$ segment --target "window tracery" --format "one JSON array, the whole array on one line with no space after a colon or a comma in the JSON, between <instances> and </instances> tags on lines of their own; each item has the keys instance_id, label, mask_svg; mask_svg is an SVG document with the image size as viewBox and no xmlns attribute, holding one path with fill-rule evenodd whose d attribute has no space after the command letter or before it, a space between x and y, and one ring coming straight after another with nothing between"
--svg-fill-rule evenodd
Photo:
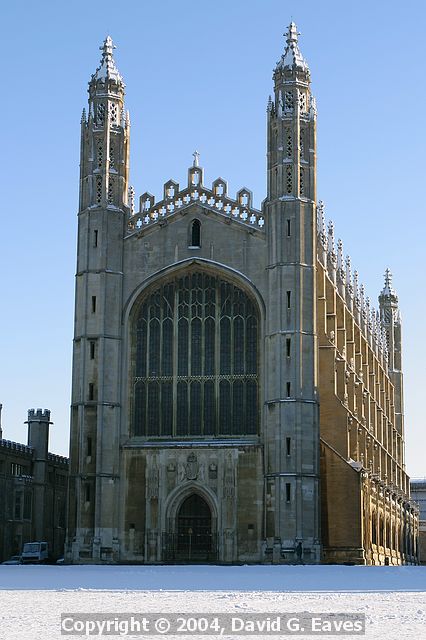
<instances>
[{"instance_id":1,"label":"window tracery","mask_svg":"<svg viewBox=\"0 0 426 640\"><path fill-rule=\"evenodd\" d=\"M115 178L111 176L109 176L108 185L108 204L114 204L115 196Z\"/></svg>"},{"instance_id":2,"label":"window tracery","mask_svg":"<svg viewBox=\"0 0 426 640\"><path fill-rule=\"evenodd\" d=\"M292 133L290 128L285 128L285 145L286 157L288 158L292 158L293 152L293 146Z\"/></svg>"},{"instance_id":3,"label":"window tracery","mask_svg":"<svg viewBox=\"0 0 426 640\"><path fill-rule=\"evenodd\" d=\"M118 122L118 107L117 103L113 102L109 102L109 115L111 123L112 124L117 124Z\"/></svg>"},{"instance_id":4,"label":"window tracery","mask_svg":"<svg viewBox=\"0 0 426 640\"><path fill-rule=\"evenodd\" d=\"M100 204L102 200L102 176L97 175L96 178L96 204Z\"/></svg>"},{"instance_id":5,"label":"window tracery","mask_svg":"<svg viewBox=\"0 0 426 640\"><path fill-rule=\"evenodd\" d=\"M115 152L115 147L114 143L111 142L110 145L109 156L109 160L110 168L115 168L116 163Z\"/></svg>"},{"instance_id":6,"label":"window tracery","mask_svg":"<svg viewBox=\"0 0 426 640\"><path fill-rule=\"evenodd\" d=\"M96 141L96 149L97 167L102 170L103 162L103 142L101 138L97 138Z\"/></svg>"},{"instance_id":7,"label":"window tracery","mask_svg":"<svg viewBox=\"0 0 426 640\"><path fill-rule=\"evenodd\" d=\"M287 195L291 195L293 190L293 174L292 165L287 165L286 168L286 193Z\"/></svg>"},{"instance_id":8,"label":"window tracery","mask_svg":"<svg viewBox=\"0 0 426 640\"><path fill-rule=\"evenodd\" d=\"M287 91L285 92L284 101L284 111L287 112L292 112L294 109L294 97L292 91Z\"/></svg>"},{"instance_id":9,"label":"window tracery","mask_svg":"<svg viewBox=\"0 0 426 640\"><path fill-rule=\"evenodd\" d=\"M256 434L258 426L258 316L256 305L239 287L218 277L198 272L193 272L162 285L146 297L141 306L135 322L134 339L135 348L134 385L134 411L133 434L140 436L202 436Z\"/></svg>"},{"instance_id":10,"label":"window tracery","mask_svg":"<svg viewBox=\"0 0 426 640\"><path fill-rule=\"evenodd\" d=\"M98 103L97 107L96 116L96 122L99 126L103 126L105 119L105 104L103 103Z\"/></svg>"}]
</instances>

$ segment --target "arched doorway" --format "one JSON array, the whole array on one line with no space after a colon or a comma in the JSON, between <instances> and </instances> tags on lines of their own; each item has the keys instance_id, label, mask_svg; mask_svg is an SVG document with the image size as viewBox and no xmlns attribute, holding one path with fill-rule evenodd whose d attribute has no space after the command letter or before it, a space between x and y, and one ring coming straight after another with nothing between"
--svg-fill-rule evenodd
<instances>
[{"instance_id":1,"label":"arched doorway","mask_svg":"<svg viewBox=\"0 0 426 640\"><path fill-rule=\"evenodd\" d=\"M210 508L206 501L198 494L194 493L187 497L183 502L178 510L176 522L177 544L177 559L181 561L190 562L200 562L212 560L214 555L214 542L212 532L212 516Z\"/></svg>"}]
</instances>

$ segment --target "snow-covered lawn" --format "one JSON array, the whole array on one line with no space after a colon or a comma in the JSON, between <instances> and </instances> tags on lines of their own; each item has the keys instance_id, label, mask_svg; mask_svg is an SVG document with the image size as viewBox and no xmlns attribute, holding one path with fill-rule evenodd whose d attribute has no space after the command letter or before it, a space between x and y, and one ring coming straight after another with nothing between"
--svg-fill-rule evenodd
<instances>
[{"instance_id":1,"label":"snow-covered lawn","mask_svg":"<svg viewBox=\"0 0 426 640\"><path fill-rule=\"evenodd\" d=\"M266 613L305 612L319 613L334 612L366 613L366 639L371 640L402 640L409 639L424 640L426 636L426 567L393 567L299 566L252 566L232 567L210 566L112 566L108 567L88 566L0 566L0 640L45 640L60 639L60 617L63 612L151 613L222 613L229 612L235 615L252 612ZM176 638L202 638L194 635L183 636L164 635L169 640ZM303 639L316 637L313 635L297 635ZM337 638L322 634L321 638ZM262 635L246 637L266 638ZM229 639L240 636L222 636ZM203 636L207 639L219 636Z\"/></svg>"}]
</instances>

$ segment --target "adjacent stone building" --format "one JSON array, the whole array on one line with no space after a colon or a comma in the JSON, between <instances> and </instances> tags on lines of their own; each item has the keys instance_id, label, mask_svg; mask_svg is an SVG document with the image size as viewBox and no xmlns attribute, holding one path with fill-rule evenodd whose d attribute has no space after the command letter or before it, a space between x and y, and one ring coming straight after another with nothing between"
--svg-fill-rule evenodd
<instances>
[{"instance_id":1,"label":"adjacent stone building","mask_svg":"<svg viewBox=\"0 0 426 640\"><path fill-rule=\"evenodd\" d=\"M48 541L50 558L57 559L63 555L65 536L68 475L68 459L48 452L50 417L50 410L32 409L28 411L28 439L26 445L3 439L0 418L0 562L21 553L23 544L32 541Z\"/></svg>"},{"instance_id":2,"label":"adjacent stone building","mask_svg":"<svg viewBox=\"0 0 426 640\"><path fill-rule=\"evenodd\" d=\"M412 497L419 506L419 541L418 545L419 551L419 559L421 564L426 565L426 478L420 479L411 479L410 485Z\"/></svg>"},{"instance_id":3,"label":"adjacent stone building","mask_svg":"<svg viewBox=\"0 0 426 640\"><path fill-rule=\"evenodd\" d=\"M197 151L184 186L168 179L159 203L148 191L140 197L137 212L129 179L130 118L124 108L124 82L114 62L111 37L104 41L101 63L89 82L89 111L82 116L71 437L71 468L67 559L72 562L350 562L364 564L416 563L417 513L409 498L409 482L405 471L401 355L401 325L397 301L388 271L377 312L372 308L339 240L336 248L332 222L326 227L324 206L316 200L316 104L311 92L309 68L299 49L296 25L288 27L285 50L274 71L274 96L268 100L267 193L260 211L253 206L251 190L243 188L232 198L223 177L206 186Z\"/></svg>"}]
</instances>

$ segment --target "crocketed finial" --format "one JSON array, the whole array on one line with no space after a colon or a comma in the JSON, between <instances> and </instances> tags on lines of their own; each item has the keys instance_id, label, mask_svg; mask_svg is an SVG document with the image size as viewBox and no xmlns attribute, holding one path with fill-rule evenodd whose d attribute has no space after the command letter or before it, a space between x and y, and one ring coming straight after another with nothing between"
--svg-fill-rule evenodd
<instances>
[{"instance_id":1,"label":"crocketed finial","mask_svg":"<svg viewBox=\"0 0 426 640\"><path fill-rule=\"evenodd\" d=\"M297 27L296 24L292 21L289 26L288 25L287 32L283 35L287 38L286 39L287 44L297 44L298 40L298 35L302 35L297 31Z\"/></svg>"},{"instance_id":2,"label":"crocketed finial","mask_svg":"<svg viewBox=\"0 0 426 640\"><path fill-rule=\"evenodd\" d=\"M301 52L298 45L298 36L301 34L298 32L296 24L292 21L288 27L287 31L284 35L287 45L281 58L277 65L277 69L284 68L288 68L292 69L295 68L305 71L309 74L309 70L308 65Z\"/></svg>"},{"instance_id":3,"label":"crocketed finial","mask_svg":"<svg viewBox=\"0 0 426 640\"><path fill-rule=\"evenodd\" d=\"M108 35L101 46L99 47L102 52L101 62L92 78L95 80L100 80L111 79L122 83L122 79L116 66L113 56L113 51L116 47L113 43L111 36Z\"/></svg>"},{"instance_id":4,"label":"crocketed finial","mask_svg":"<svg viewBox=\"0 0 426 640\"><path fill-rule=\"evenodd\" d=\"M389 268L387 268L384 275L385 279L385 283L384 287L382 291L382 295L387 296L394 296L396 295L392 285L392 274Z\"/></svg>"},{"instance_id":5,"label":"crocketed finial","mask_svg":"<svg viewBox=\"0 0 426 640\"><path fill-rule=\"evenodd\" d=\"M113 49L116 48L114 44L113 43L111 36L108 35L101 46L100 49L103 53L102 54L102 62L107 61L105 60L111 61L112 57Z\"/></svg>"}]
</instances>

